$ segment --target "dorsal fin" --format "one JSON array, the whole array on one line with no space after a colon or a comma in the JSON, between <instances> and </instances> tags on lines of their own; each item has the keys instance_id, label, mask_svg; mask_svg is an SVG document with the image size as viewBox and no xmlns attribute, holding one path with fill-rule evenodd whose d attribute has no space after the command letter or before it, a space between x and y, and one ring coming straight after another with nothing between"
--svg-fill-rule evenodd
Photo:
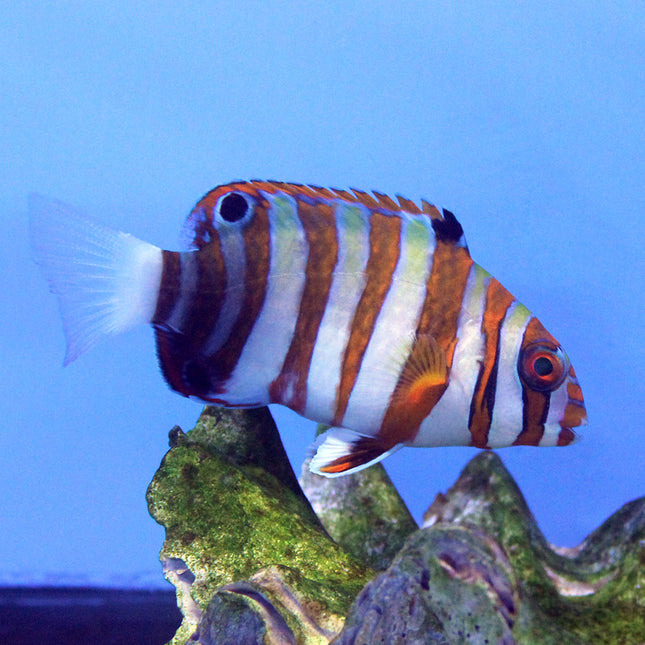
<instances>
[{"instance_id":1,"label":"dorsal fin","mask_svg":"<svg viewBox=\"0 0 645 645\"><path fill-rule=\"evenodd\" d=\"M308 186L313 190L314 190L317 195L326 199L335 199L336 197L333 192L328 189L321 186L313 185Z\"/></svg>"},{"instance_id":2,"label":"dorsal fin","mask_svg":"<svg viewBox=\"0 0 645 645\"><path fill-rule=\"evenodd\" d=\"M441 214L437 208L437 207L431 204L424 199L421 199L422 209L423 213L429 215L431 219L435 220L436 219L441 219Z\"/></svg>"},{"instance_id":3,"label":"dorsal fin","mask_svg":"<svg viewBox=\"0 0 645 645\"><path fill-rule=\"evenodd\" d=\"M376 191L373 191L374 196L376 197L380 205L385 208L389 210L396 211L400 210L398 205L388 196L384 194L380 193Z\"/></svg>"},{"instance_id":4,"label":"dorsal fin","mask_svg":"<svg viewBox=\"0 0 645 645\"><path fill-rule=\"evenodd\" d=\"M451 211L443 208L443 217L440 219L433 219L432 226L437 240L448 243L452 243L457 245L466 247L463 229L461 225Z\"/></svg>"},{"instance_id":5,"label":"dorsal fin","mask_svg":"<svg viewBox=\"0 0 645 645\"><path fill-rule=\"evenodd\" d=\"M346 191L347 190L333 188L332 190L335 192L338 197L346 201L352 202L356 199L355 198L352 194Z\"/></svg>"},{"instance_id":6,"label":"dorsal fin","mask_svg":"<svg viewBox=\"0 0 645 645\"><path fill-rule=\"evenodd\" d=\"M395 195L398 201L402 210L407 211L414 214L422 214L421 210L413 201L403 197L400 195Z\"/></svg>"},{"instance_id":7,"label":"dorsal fin","mask_svg":"<svg viewBox=\"0 0 645 645\"><path fill-rule=\"evenodd\" d=\"M356 202L364 205L370 208L378 208L378 203L370 194L352 187L350 190L353 192L356 197Z\"/></svg>"},{"instance_id":8,"label":"dorsal fin","mask_svg":"<svg viewBox=\"0 0 645 645\"><path fill-rule=\"evenodd\" d=\"M370 193L354 188L349 189L327 188L312 184L287 183L275 180L264 180L254 179L247 181L238 181L216 187L203 197L190 214L184 228L184 236L193 248L198 248L210 242L213 227L212 220L212 209L220 197L230 191L238 191L257 197L261 192L274 194L280 192L295 198L300 197L325 200L342 200L350 204L360 204L371 210L381 209L395 213L402 212L417 216L428 216L432 221L432 226L438 241L455 244L467 248L462 227L452 213L446 209L442 211L422 198L420 206L405 197L396 194L396 201L387 195L377 191Z\"/></svg>"}]
</instances>

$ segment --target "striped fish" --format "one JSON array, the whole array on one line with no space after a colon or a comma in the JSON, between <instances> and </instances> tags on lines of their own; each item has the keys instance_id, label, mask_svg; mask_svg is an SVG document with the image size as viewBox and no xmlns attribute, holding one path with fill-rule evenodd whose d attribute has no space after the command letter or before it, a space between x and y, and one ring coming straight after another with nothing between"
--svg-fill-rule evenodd
<instances>
[{"instance_id":1,"label":"striped fish","mask_svg":"<svg viewBox=\"0 0 645 645\"><path fill-rule=\"evenodd\" d=\"M227 407L254 407L274 403L285 405L305 417L333 427L317 441L310 469L327 477L350 473L371 465L404 446L470 446L496 448L515 445L564 446L578 439L573 428L587 423L581 390L566 353L541 323L496 280L471 259L461 226L453 214L422 201L420 206L404 198L374 194L268 181L249 181L219 186L204 196L189 215L184 231L191 249L183 252L167 251L90 221L62 204L34 197L31 222L34 253L60 303L67 343L66 364L103 337L146 321L154 327L160 368L170 387L184 396Z\"/></svg>"}]
</instances>

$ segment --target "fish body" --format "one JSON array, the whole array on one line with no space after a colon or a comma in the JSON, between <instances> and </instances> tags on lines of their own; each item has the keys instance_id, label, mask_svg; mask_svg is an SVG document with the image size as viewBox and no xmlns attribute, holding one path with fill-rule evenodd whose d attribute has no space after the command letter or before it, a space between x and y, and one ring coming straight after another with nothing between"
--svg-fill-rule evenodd
<instances>
[{"instance_id":1,"label":"fish body","mask_svg":"<svg viewBox=\"0 0 645 645\"><path fill-rule=\"evenodd\" d=\"M284 405L307 418L333 427L318 440L310 468L327 476L345 475L377 462L400 447L464 445L492 448L523 444L545 446L568 445L578 438L572 429L587 422L582 393L566 353L543 325L494 278L471 259L461 226L453 214L422 201L420 207L406 199L286 183L255 181L220 185L202 198L189 215L184 231L191 250L180 252L161 250L135 238L94 225L92 236L86 235L87 224L63 206L40 203L33 209L32 232L36 257L61 302L70 361L105 334L117 332L139 322L149 322L155 330L159 363L169 387L186 396L226 407L255 407L273 403ZM83 247L90 258L97 252L113 277L93 280L87 258L75 257ZM105 283L112 286L110 315L106 312ZM54 236L46 229L71 215ZM74 265L82 279L69 274ZM71 252L68 237L76 238Z\"/></svg>"}]
</instances>

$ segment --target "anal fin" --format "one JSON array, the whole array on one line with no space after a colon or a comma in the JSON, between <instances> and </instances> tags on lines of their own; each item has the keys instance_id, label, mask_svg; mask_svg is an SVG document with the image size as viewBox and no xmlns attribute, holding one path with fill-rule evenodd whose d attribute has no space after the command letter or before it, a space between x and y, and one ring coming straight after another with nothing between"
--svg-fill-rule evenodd
<instances>
[{"instance_id":1,"label":"anal fin","mask_svg":"<svg viewBox=\"0 0 645 645\"><path fill-rule=\"evenodd\" d=\"M319 437L312 447L313 456L309 465L311 472L328 477L337 477L357 472L381 461L402 447L401 443L391 446L386 446L376 437L369 436L344 428L332 428Z\"/></svg>"}]
</instances>

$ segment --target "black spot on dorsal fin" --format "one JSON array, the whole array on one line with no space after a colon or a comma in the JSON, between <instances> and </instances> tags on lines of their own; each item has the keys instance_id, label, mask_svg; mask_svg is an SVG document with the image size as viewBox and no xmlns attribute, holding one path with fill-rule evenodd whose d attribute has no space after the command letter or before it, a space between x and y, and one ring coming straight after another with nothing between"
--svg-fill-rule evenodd
<instances>
[{"instance_id":1,"label":"black spot on dorsal fin","mask_svg":"<svg viewBox=\"0 0 645 645\"><path fill-rule=\"evenodd\" d=\"M466 247L463 228L456 218L454 214L446 209L443 209L443 217L439 219L432 218L432 226L437 240L442 242L455 244Z\"/></svg>"}]
</instances>

